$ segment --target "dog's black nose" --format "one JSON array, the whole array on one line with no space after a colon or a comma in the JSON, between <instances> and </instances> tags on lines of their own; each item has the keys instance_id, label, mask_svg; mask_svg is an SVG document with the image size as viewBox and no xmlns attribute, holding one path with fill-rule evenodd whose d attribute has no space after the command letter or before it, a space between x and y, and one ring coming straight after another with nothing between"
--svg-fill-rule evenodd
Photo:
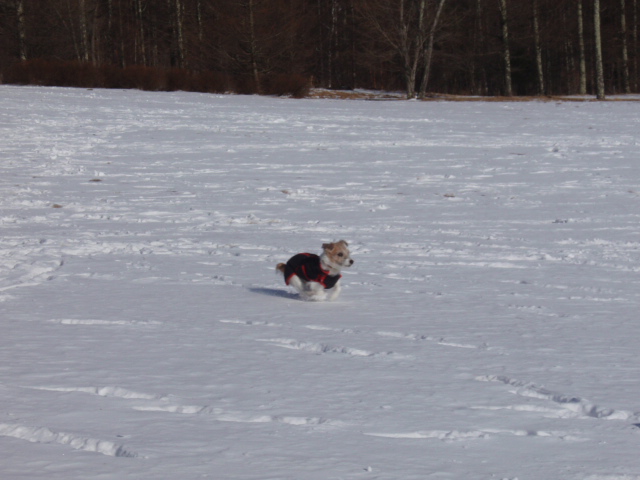
<instances>
[{"instance_id":1,"label":"dog's black nose","mask_svg":"<svg viewBox=\"0 0 640 480\"><path fill-rule=\"evenodd\" d=\"M350 264L351 266L354 262L354 260L352 259L350 259Z\"/></svg>"}]
</instances>

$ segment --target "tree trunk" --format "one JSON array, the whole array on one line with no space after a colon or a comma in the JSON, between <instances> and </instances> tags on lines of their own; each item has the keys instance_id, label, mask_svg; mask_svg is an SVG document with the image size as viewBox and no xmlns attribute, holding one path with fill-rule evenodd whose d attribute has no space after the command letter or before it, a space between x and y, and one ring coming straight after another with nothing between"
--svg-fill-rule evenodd
<instances>
[{"instance_id":1,"label":"tree trunk","mask_svg":"<svg viewBox=\"0 0 640 480\"><path fill-rule=\"evenodd\" d=\"M402 54L403 58L407 93L407 98L412 99L416 97L417 83L417 75L419 66L424 53L425 38L424 31L424 24L426 5L426 0L420 0L419 6L417 12L411 11L407 12L405 8L406 4L405 0L401 0L400 7L400 19ZM417 21L417 25L411 26L412 20Z\"/></svg>"},{"instance_id":2,"label":"tree trunk","mask_svg":"<svg viewBox=\"0 0 640 480\"><path fill-rule=\"evenodd\" d=\"M406 95L408 99L415 98L415 85L416 73L415 68L412 68L412 63L410 53L411 51L409 33L409 26L407 23L407 16L405 12L405 0L400 0L399 8L399 12L400 49L400 53L403 59L403 67L406 89Z\"/></svg>"},{"instance_id":3,"label":"tree trunk","mask_svg":"<svg viewBox=\"0 0 640 480\"><path fill-rule=\"evenodd\" d=\"M26 32L26 28L24 14L24 7L23 0L16 0L15 4L17 20L18 39L19 45L19 56L21 61L26 61L28 57L27 52Z\"/></svg>"},{"instance_id":4,"label":"tree trunk","mask_svg":"<svg viewBox=\"0 0 640 480\"><path fill-rule=\"evenodd\" d=\"M325 30L324 28L323 1L319 0L317 5L318 33L317 44L318 80L318 86L326 87L330 85L330 81L328 79L327 68L328 62L327 55L325 52Z\"/></svg>"},{"instance_id":5,"label":"tree trunk","mask_svg":"<svg viewBox=\"0 0 640 480\"><path fill-rule=\"evenodd\" d=\"M125 43L124 24L124 20L122 12L122 7L120 3L117 3L118 13L117 11L118 27L118 31L120 47L120 53L119 51L120 59L120 66L124 69L127 65L126 50Z\"/></svg>"},{"instance_id":6,"label":"tree trunk","mask_svg":"<svg viewBox=\"0 0 640 480\"><path fill-rule=\"evenodd\" d=\"M87 22L86 8L86 4L85 0L79 0L79 19L80 39L81 55L81 61L85 62L89 62L89 42Z\"/></svg>"},{"instance_id":7,"label":"tree trunk","mask_svg":"<svg viewBox=\"0 0 640 480\"><path fill-rule=\"evenodd\" d=\"M628 94L631 93L630 83L630 79L628 55L627 33L626 20L626 9L625 0L620 0L620 10L621 8L620 22L621 28L620 33L622 41L622 53L623 85L624 93Z\"/></svg>"},{"instance_id":8,"label":"tree trunk","mask_svg":"<svg viewBox=\"0 0 640 480\"><path fill-rule=\"evenodd\" d=\"M202 6L202 2L201 0L197 0L196 8L197 22L197 31L198 39L201 43L202 42L204 38L203 23Z\"/></svg>"},{"instance_id":9,"label":"tree trunk","mask_svg":"<svg viewBox=\"0 0 640 480\"><path fill-rule=\"evenodd\" d=\"M539 17L538 0L533 0L532 4L533 12L534 47L535 48L536 64L538 83L538 95L545 95L545 89L542 54L542 49L540 39Z\"/></svg>"},{"instance_id":10,"label":"tree trunk","mask_svg":"<svg viewBox=\"0 0 640 480\"><path fill-rule=\"evenodd\" d=\"M334 61L337 41L338 21L338 11L337 0L331 0L331 9L330 14L331 18L330 22L329 41L329 49L327 59L327 61L329 88L333 88L336 87L334 80Z\"/></svg>"},{"instance_id":11,"label":"tree trunk","mask_svg":"<svg viewBox=\"0 0 640 480\"><path fill-rule=\"evenodd\" d=\"M481 48L485 42L485 34L483 24L483 17L482 0L477 0L476 4L475 15L474 52L475 57L472 66L472 91L476 94L483 95L487 93L487 83L486 70L484 64L481 59Z\"/></svg>"},{"instance_id":12,"label":"tree trunk","mask_svg":"<svg viewBox=\"0 0 640 480\"><path fill-rule=\"evenodd\" d=\"M433 54L433 49L435 34L444 5L447 0L439 0L438 6L431 26L429 32L428 39L424 55L424 70L420 89L419 98L425 98L430 73L432 56Z\"/></svg>"},{"instance_id":13,"label":"tree trunk","mask_svg":"<svg viewBox=\"0 0 640 480\"><path fill-rule=\"evenodd\" d=\"M175 20L176 18L175 30L177 47L178 59L178 66L182 68L187 68L187 60L185 43L184 38L184 22L183 7L182 0L175 0Z\"/></svg>"},{"instance_id":14,"label":"tree trunk","mask_svg":"<svg viewBox=\"0 0 640 480\"><path fill-rule=\"evenodd\" d=\"M633 22L632 39L632 43L634 51L634 74L633 79L634 91L638 92L638 81L640 80L639 61L640 52L638 46L638 21L637 0L633 0Z\"/></svg>"},{"instance_id":15,"label":"tree trunk","mask_svg":"<svg viewBox=\"0 0 640 480\"><path fill-rule=\"evenodd\" d=\"M600 0L594 0L594 23L596 67L596 95L598 100L605 100L605 90L602 51L601 32L600 4Z\"/></svg>"},{"instance_id":16,"label":"tree trunk","mask_svg":"<svg viewBox=\"0 0 640 480\"><path fill-rule=\"evenodd\" d=\"M587 85L586 62L584 32L583 11L583 0L577 0L578 33L579 37L579 69L580 81L579 92L582 96L587 94Z\"/></svg>"},{"instance_id":17,"label":"tree trunk","mask_svg":"<svg viewBox=\"0 0 640 480\"><path fill-rule=\"evenodd\" d=\"M501 17L502 36L503 48L503 56L505 71L505 96L513 96L512 84L511 61L509 39L508 23L507 8L507 0L498 0Z\"/></svg>"},{"instance_id":18,"label":"tree trunk","mask_svg":"<svg viewBox=\"0 0 640 480\"><path fill-rule=\"evenodd\" d=\"M139 24L138 32L139 38L140 47L139 48L143 66L148 66L148 60L146 50L145 40L144 19L144 15L142 5L142 0L136 0L136 8L137 20Z\"/></svg>"},{"instance_id":19,"label":"tree trunk","mask_svg":"<svg viewBox=\"0 0 640 480\"><path fill-rule=\"evenodd\" d=\"M249 51L252 73L255 84L256 92L261 94L261 84L260 73L258 68L257 59L258 54L257 50L254 9L254 0L248 0L249 28Z\"/></svg>"}]
</instances>

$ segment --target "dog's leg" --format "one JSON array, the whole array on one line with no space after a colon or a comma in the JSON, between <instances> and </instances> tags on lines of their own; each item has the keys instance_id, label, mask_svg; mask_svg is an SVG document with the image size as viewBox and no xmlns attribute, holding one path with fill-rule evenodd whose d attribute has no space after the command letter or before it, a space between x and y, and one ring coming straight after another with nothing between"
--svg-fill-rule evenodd
<instances>
[{"instance_id":1,"label":"dog's leg","mask_svg":"<svg viewBox=\"0 0 640 480\"><path fill-rule=\"evenodd\" d=\"M293 275L289 281L289 285L295 289L300 295L302 299L312 301L322 301L326 299L326 295L323 286L317 282L305 282L296 275Z\"/></svg>"},{"instance_id":2,"label":"dog's leg","mask_svg":"<svg viewBox=\"0 0 640 480\"><path fill-rule=\"evenodd\" d=\"M305 294L306 300L315 301L322 301L326 299L326 294L324 288L320 283L316 282L305 282Z\"/></svg>"},{"instance_id":3,"label":"dog's leg","mask_svg":"<svg viewBox=\"0 0 640 480\"><path fill-rule=\"evenodd\" d=\"M305 284L297 275L293 275L289 280L289 286L293 287L300 295L304 295L306 294L305 289Z\"/></svg>"},{"instance_id":4,"label":"dog's leg","mask_svg":"<svg viewBox=\"0 0 640 480\"><path fill-rule=\"evenodd\" d=\"M339 295L341 290L340 281L338 281L332 288L328 290L327 301L332 301L336 299Z\"/></svg>"}]
</instances>

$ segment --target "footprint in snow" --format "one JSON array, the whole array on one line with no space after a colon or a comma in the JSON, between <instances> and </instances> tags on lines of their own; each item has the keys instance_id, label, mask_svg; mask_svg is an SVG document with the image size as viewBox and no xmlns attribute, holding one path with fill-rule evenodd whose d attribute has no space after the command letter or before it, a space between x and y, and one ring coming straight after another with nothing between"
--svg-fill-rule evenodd
<instances>
[{"instance_id":1,"label":"footprint in snow","mask_svg":"<svg viewBox=\"0 0 640 480\"><path fill-rule=\"evenodd\" d=\"M397 433L364 433L364 435L378 437L397 439L435 439L445 442L449 442L480 439L487 439L496 436L510 435L520 437L546 437L563 440L572 441L579 441L583 439L565 432L542 431L526 430L512 430L486 429L484 430L472 430L468 431L454 430L449 431L443 430L420 431Z\"/></svg>"},{"instance_id":2,"label":"footprint in snow","mask_svg":"<svg viewBox=\"0 0 640 480\"><path fill-rule=\"evenodd\" d=\"M309 352L319 354L333 353L342 354L355 357L383 357L410 358L393 352L374 352L366 350L349 347L312 342L305 342L292 339L257 339L257 341L270 343L272 345L284 348Z\"/></svg>"},{"instance_id":3,"label":"footprint in snow","mask_svg":"<svg viewBox=\"0 0 640 480\"><path fill-rule=\"evenodd\" d=\"M36 386L23 387L26 388L44 391L72 393L81 393L104 397L109 397L127 399L159 400L167 397L163 395L150 394L138 392L115 386L93 387L58 387Z\"/></svg>"},{"instance_id":4,"label":"footprint in snow","mask_svg":"<svg viewBox=\"0 0 640 480\"><path fill-rule=\"evenodd\" d=\"M561 408L554 410L547 409L544 411L550 412L550 416L557 418L591 418L611 420L626 420L638 418L640 414L622 410L617 410L599 406L579 397L551 391L528 382L525 382L505 376L488 375L476 377L476 381L489 382L497 382L517 388L510 392L519 396L549 401Z\"/></svg>"},{"instance_id":5,"label":"footprint in snow","mask_svg":"<svg viewBox=\"0 0 640 480\"><path fill-rule=\"evenodd\" d=\"M0 423L0 436L10 437L28 441L32 443L55 444L67 446L76 450L86 451L114 457L138 457L138 454L129 450L123 445L109 441L92 438L83 437L75 434L62 432L57 432L46 427L37 427L15 424Z\"/></svg>"}]
</instances>

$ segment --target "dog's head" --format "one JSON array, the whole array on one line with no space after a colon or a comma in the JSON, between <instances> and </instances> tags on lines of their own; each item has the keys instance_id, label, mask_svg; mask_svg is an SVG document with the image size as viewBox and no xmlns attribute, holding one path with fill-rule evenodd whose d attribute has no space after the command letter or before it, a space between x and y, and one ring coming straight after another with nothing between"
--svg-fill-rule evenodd
<instances>
[{"instance_id":1,"label":"dog's head","mask_svg":"<svg viewBox=\"0 0 640 480\"><path fill-rule=\"evenodd\" d=\"M350 252L348 248L348 242L341 240L337 242L324 244L322 245L323 251L323 259L327 265L334 269L339 271L342 268L351 266L355 261L350 257Z\"/></svg>"}]
</instances>

